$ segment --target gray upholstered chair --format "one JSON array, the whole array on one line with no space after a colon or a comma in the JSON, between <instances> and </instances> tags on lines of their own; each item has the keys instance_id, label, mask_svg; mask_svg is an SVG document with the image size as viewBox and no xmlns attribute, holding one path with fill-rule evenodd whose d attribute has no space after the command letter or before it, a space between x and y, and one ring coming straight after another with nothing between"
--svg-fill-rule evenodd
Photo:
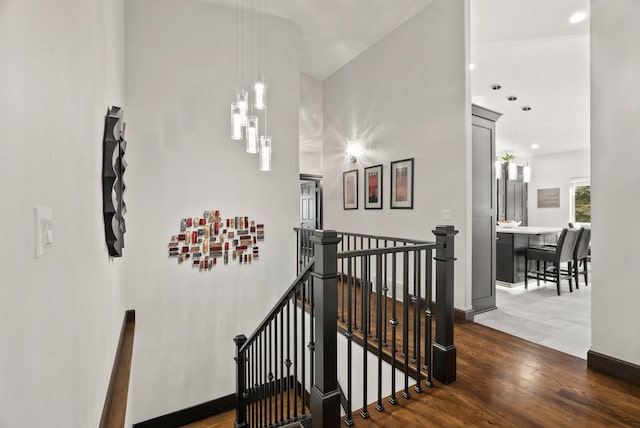
<instances>
[{"instance_id":1,"label":"gray upholstered chair","mask_svg":"<svg viewBox=\"0 0 640 428\"><path fill-rule=\"evenodd\" d=\"M525 289L528 289L528 278L535 278L539 287L541 278L545 281L555 282L557 286L557 294L561 295L560 283L561 279L568 278L570 292L573 292L572 279L574 274L572 267L575 249L581 229L569 229L565 228L562 231L555 247L547 246L525 248ZM536 266L535 275L530 271L530 261L536 261ZM563 275L561 267L562 263L567 263L567 269L568 275ZM540 270L540 262L542 262L544 267Z\"/></svg>"}]
</instances>

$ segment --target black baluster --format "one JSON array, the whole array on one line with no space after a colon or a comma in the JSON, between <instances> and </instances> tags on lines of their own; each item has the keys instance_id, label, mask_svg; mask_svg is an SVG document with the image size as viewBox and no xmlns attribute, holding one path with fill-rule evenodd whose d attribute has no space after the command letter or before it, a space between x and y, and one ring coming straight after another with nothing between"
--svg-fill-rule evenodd
<instances>
[{"instance_id":1,"label":"black baluster","mask_svg":"<svg viewBox=\"0 0 640 428\"><path fill-rule=\"evenodd\" d=\"M363 407L361 413L360 412L361 417L365 419L369 417L369 413L367 409L367 386L368 374L367 370L368 354L368 329L369 323L364 318L367 313L369 304L368 293L368 280L361 284L363 298L361 304L361 309L363 318L361 324L361 328L363 328ZM368 256L361 256L361 265L363 278L367 275L368 265Z\"/></svg>"},{"instance_id":2,"label":"black baluster","mask_svg":"<svg viewBox=\"0 0 640 428\"><path fill-rule=\"evenodd\" d=\"M347 328L346 339L347 337L347 404L345 424L351 427L354 423L352 416L352 342L353 338L352 321L352 308L351 277L352 269L351 256L347 260L348 295Z\"/></svg>"},{"instance_id":3,"label":"black baluster","mask_svg":"<svg viewBox=\"0 0 640 428\"><path fill-rule=\"evenodd\" d=\"M430 249L426 251L425 276L425 338L425 343L424 347L425 351L425 368L427 376L425 383L428 387L432 386L432 324L433 321L432 316L432 269L433 265L432 250Z\"/></svg>"},{"instance_id":4,"label":"black baluster","mask_svg":"<svg viewBox=\"0 0 640 428\"><path fill-rule=\"evenodd\" d=\"M404 389L402 396L406 399L410 398L409 389L409 350L408 346L409 342L409 334L408 330L409 318L409 272L409 264L408 251L404 251L403 253L403 345L404 367Z\"/></svg>"},{"instance_id":5,"label":"black baluster","mask_svg":"<svg viewBox=\"0 0 640 428\"><path fill-rule=\"evenodd\" d=\"M344 324L345 321L345 317L344 313L345 313L344 309L345 305L345 298L344 275L344 258L342 258L341 260L340 258L341 266L340 276L341 292L341 319ZM342 239L340 244L341 246L341 252L344 252L344 239Z\"/></svg>"},{"instance_id":6,"label":"black baluster","mask_svg":"<svg viewBox=\"0 0 640 428\"><path fill-rule=\"evenodd\" d=\"M392 292L392 317L389 322L391 325L392 340L391 363L392 366L391 371L391 396L389 399L390 404L395 405L399 402L396 397L396 384L395 380L396 360L396 331L398 323L397 317L396 298L396 255L395 251L392 255L392 282L391 286ZM394 246L395 248L395 241Z\"/></svg>"},{"instance_id":7,"label":"black baluster","mask_svg":"<svg viewBox=\"0 0 640 428\"><path fill-rule=\"evenodd\" d=\"M382 323L383 323L381 310L382 308L382 295L380 292L382 281L382 254L376 254L376 295L377 299L376 312L376 335L378 342L378 400L376 408L378 412L384 411L384 407L382 403L382 348L383 344L382 333Z\"/></svg>"},{"instance_id":8,"label":"black baluster","mask_svg":"<svg viewBox=\"0 0 640 428\"><path fill-rule=\"evenodd\" d=\"M263 367L262 370L263 375L261 380L262 384L262 393L264 410L263 412L264 420L263 425L266 426L268 422L268 418L270 413L270 407L268 407L269 401L268 403L267 386L267 377L268 379L267 370L267 333L265 329L262 334L263 339L262 350L262 356L261 363Z\"/></svg>"},{"instance_id":9,"label":"black baluster","mask_svg":"<svg viewBox=\"0 0 640 428\"><path fill-rule=\"evenodd\" d=\"M297 320L298 316L297 306L298 296L298 290L294 294L293 306L294 310L294 319L293 317L294 324L293 328L294 332L293 339L294 337L293 352L293 365L294 379L293 386L294 390L293 393L294 405L293 410L294 414L293 417L296 421L298 417L298 352L298 330L297 326L298 324Z\"/></svg>"},{"instance_id":10,"label":"black baluster","mask_svg":"<svg viewBox=\"0 0 640 428\"><path fill-rule=\"evenodd\" d=\"M258 426L258 403L257 390L258 384L257 382L258 378L257 365L258 358L257 349L257 344L255 340L252 344L253 360L252 366L253 370L253 402L252 426Z\"/></svg>"},{"instance_id":11,"label":"black baluster","mask_svg":"<svg viewBox=\"0 0 640 428\"><path fill-rule=\"evenodd\" d=\"M234 339L236 346L236 415L235 427L247 427L246 418L246 402L244 396L246 383L245 378L245 374L246 356L245 352L241 349L246 342L247 339L245 335L237 335Z\"/></svg>"},{"instance_id":12,"label":"black baluster","mask_svg":"<svg viewBox=\"0 0 640 428\"><path fill-rule=\"evenodd\" d=\"M385 254L384 259L384 264L383 266L384 270L383 277L384 281L382 291L383 289L384 296L383 303L384 301L383 312L383 346L387 347L387 312L388 314L387 305L387 294L388 290L387 281L388 272L387 267L388 254ZM385 238L384 243L384 247L386 248L388 242Z\"/></svg>"},{"instance_id":13,"label":"black baluster","mask_svg":"<svg viewBox=\"0 0 640 428\"><path fill-rule=\"evenodd\" d=\"M305 346L306 336L305 323L306 325L305 306L306 296L305 291L309 280L308 278L301 290L302 295L301 299L302 305L300 313L301 313L301 341L300 345L302 373L301 374L302 379L301 386L301 413L303 416L306 412L306 393L305 395L306 387L306 351Z\"/></svg>"},{"instance_id":14,"label":"black baluster","mask_svg":"<svg viewBox=\"0 0 640 428\"><path fill-rule=\"evenodd\" d=\"M302 260L301 259L301 231L300 229L296 229L296 244L297 242L296 249L296 270L298 276L300 272Z\"/></svg>"},{"instance_id":15,"label":"black baluster","mask_svg":"<svg viewBox=\"0 0 640 428\"><path fill-rule=\"evenodd\" d=\"M284 342L285 338L284 333L284 309L282 306L280 309L280 373L280 377L279 381L280 387L280 393L281 397L280 402L280 421L285 421L284 410L284 398L285 386L284 381L285 377L284 372Z\"/></svg>"},{"instance_id":16,"label":"black baluster","mask_svg":"<svg viewBox=\"0 0 640 428\"><path fill-rule=\"evenodd\" d=\"M421 298L421 262L420 251L414 251L414 267L416 279L416 306L414 309L415 327L414 336L415 342L414 347L414 351L416 354L416 364L417 382L414 388L415 392L422 393L421 382L420 348L420 330Z\"/></svg>"},{"instance_id":17,"label":"black baluster","mask_svg":"<svg viewBox=\"0 0 640 428\"><path fill-rule=\"evenodd\" d=\"M366 333L364 333L365 325L365 315L366 311L365 298L366 298L365 291L365 280L366 282L365 273L365 269L364 256L360 256L360 300L361 304L360 311L360 319L361 323L359 331L363 334L363 338L366 343Z\"/></svg>"},{"instance_id":18,"label":"black baluster","mask_svg":"<svg viewBox=\"0 0 640 428\"><path fill-rule=\"evenodd\" d=\"M257 383L257 388L258 412L258 425L263 425L263 395L262 356L263 344L262 333L260 333L256 339L258 345L257 354L258 357L256 361L258 374Z\"/></svg>"},{"instance_id":19,"label":"black baluster","mask_svg":"<svg viewBox=\"0 0 640 428\"><path fill-rule=\"evenodd\" d=\"M315 322L314 291L314 280L310 277L309 281L310 287L309 291L310 295L310 312L309 310L310 318L309 333L310 339L308 348L310 352L310 381L309 379L310 389L314 384L315 345Z\"/></svg>"},{"instance_id":20,"label":"black baluster","mask_svg":"<svg viewBox=\"0 0 640 428\"><path fill-rule=\"evenodd\" d=\"M273 378L272 367L272 347L273 339L272 328L272 324L270 321L267 326L268 330L268 372L267 379L268 383L269 403L269 424L271 425L273 422L273 408L274 410L273 401L274 400L273 393L272 382Z\"/></svg>"},{"instance_id":21,"label":"black baluster","mask_svg":"<svg viewBox=\"0 0 640 428\"><path fill-rule=\"evenodd\" d=\"M417 282L417 255L418 253L414 251L413 282L413 294L411 298L411 302L413 303L414 312L413 317L413 323L414 325L412 342L413 346L412 358L411 362L415 364L417 361L416 355L419 351L416 330L416 325L419 321L420 314L416 311L418 303L417 300L417 290L416 290L419 285Z\"/></svg>"},{"instance_id":22,"label":"black baluster","mask_svg":"<svg viewBox=\"0 0 640 428\"><path fill-rule=\"evenodd\" d=\"M291 421L291 399L290 395L291 385L291 374L290 370L292 363L290 358L291 338L291 330L290 307L290 300L288 300L286 308L287 316L287 357L285 363L287 370L286 382L287 388L287 421ZM295 299L295 292L294 297Z\"/></svg>"}]
</instances>

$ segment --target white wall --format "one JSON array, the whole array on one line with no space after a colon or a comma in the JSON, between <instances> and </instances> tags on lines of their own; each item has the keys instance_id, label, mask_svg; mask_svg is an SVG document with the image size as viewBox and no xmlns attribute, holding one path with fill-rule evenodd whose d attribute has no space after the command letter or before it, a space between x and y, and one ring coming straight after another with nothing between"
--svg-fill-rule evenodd
<instances>
[{"instance_id":1,"label":"white wall","mask_svg":"<svg viewBox=\"0 0 640 428\"><path fill-rule=\"evenodd\" d=\"M299 139L299 155L300 173L321 175L323 171L322 153L323 135L323 103L322 82L319 80L305 73L300 73L300 88Z\"/></svg>"},{"instance_id":2,"label":"white wall","mask_svg":"<svg viewBox=\"0 0 640 428\"><path fill-rule=\"evenodd\" d=\"M325 229L434 240L431 230L438 224L453 224L460 232L456 238L456 284L455 307L465 309L471 308L471 291L465 280L467 272L468 198L467 180L471 172L467 161L470 130L470 98L466 85L466 55L465 10L468 6L466 1L436 0L323 82L324 176ZM414 210L390 210L390 161L415 158ZM355 166L359 171L359 210L343 211L342 194L343 172L355 168L348 161L346 154L347 138L360 138L365 143L364 152ZM364 167L383 163L383 210L364 210ZM442 209L451 209L452 219L444 221L440 219Z\"/></svg>"},{"instance_id":3,"label":"white wall","mask_svg":"<svg viewBox=\"0 0 640 428\"><path fill-rule=\"evenodd\" d=\"M110 259L106 248L102 210L102 141L105 115L109 106L123 104L123 0L87 0L35 1L5 0L0 3L0 161L1 236L4 243L0 248L0 427L94 427L99 424L125 308L122 302L121 273L122 259ZM47 206L53 209L53 245L48 255L34 260L34 206Z\"/></svg>"},{"instance_id":4,"label":"white wall","mask_svg":"<svg viewBox=\"0 0 640 428\"><path fill-rule=\"evenodd\" d=\"M129 302L136 308L137 326L132 376L133 423L146 420L235 392L234 335L242 333L249 335L295 277L295 240L292 228L298 223L299 30L290 21L274 18L269 20L268 96L269 132L273 139L273 170L267 173L258 171L257 156L245 153L245 143L230 140L230 103L235 97L235 11L196 1L180 0L131 0L126 2L126 91L129 149L127 204L129 208L125 274ZM202 210L221 210L222 216L248 216L265 224L266 239L260 247L260 260L247 266L218 264L211 272L201 272L166 255L170 236L178 233L180 218L202 215Z\"/></svg>"},{"instance_id":5,"label":"white wall","mask_svg":"<svg viewBox=\"0 0 640 428\"><path fill-rule=\"evenodd\" d=\"M528 220L529 226L566 227L570 219L570 180L590 177L590 148L587 149L543 155L531 158L529 161L532 171L531 181L528 186L528 207L529 213ZM538 208L537 193L538 189L547 189L550 188L560 188L560 208Z\"/></svg>"},{"instance_id":6,"label":"white wall","mask_svg":"<svg viewBox=\"0 0 640 428\"><path fill-rule=\"evenodd\" d=\"M638 224L640 175L638 164L640 157L640 82L638 78L640 70L640 53L636 41L640 39L640 2L633 0L619 0L615 1L591 0L591 120L592 227L593 284L592 313L592 350L635 364L640 364L640 312L638 308L640 297L635 262L640 256Z\"/></svg>"}]
</instances>

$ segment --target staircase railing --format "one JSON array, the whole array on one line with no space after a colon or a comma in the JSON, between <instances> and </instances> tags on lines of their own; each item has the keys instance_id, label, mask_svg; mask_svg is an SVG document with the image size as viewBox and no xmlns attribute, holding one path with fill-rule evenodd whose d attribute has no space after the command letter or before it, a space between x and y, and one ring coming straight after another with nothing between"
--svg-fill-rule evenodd
<instances>
[{"instance_id":1,"label":"staircase railing","mask_svg":"<svg viewBox=\"0 0 640 428\"><path fill-rule=\"evenodd\" d=\"M361 417L368 417L367 383L371 377L377 381L377 411L384 411L382 399L384 389L390 390L390 404L396 404L395 368L404 370L403 396L408 397L410 382L417 382L413 390L420 393L423 384L431 387L432 377L446 384L456 380L456 350L453 340L453 274L455 229L451 226L438 226L433 232L436 237L435 242L296 228L298 247L298 277L250 338L240 335L235 338L237 349L237 427L278 426L295 420L314 427L338 427L340 423L340 406L342 397L347 417L346 424L353 424L352 410L354 389L352 384L354 365L352 341L360 343L364 349L361 367L363 375ZM347 363L346 391L343 397L338 382L338 353L337 334L338 326L347 340L346 358L341 357L340 364ZM432 304L432 280L434 269L436 285L435 300L435 343L432 336L434 308ZM377 356L377 374L369 373L367 358L369 353ZM390 387L383 382L383 360L391 366ZM400 350L400 361L396 356Z\"/></svg>"}]
</instances>

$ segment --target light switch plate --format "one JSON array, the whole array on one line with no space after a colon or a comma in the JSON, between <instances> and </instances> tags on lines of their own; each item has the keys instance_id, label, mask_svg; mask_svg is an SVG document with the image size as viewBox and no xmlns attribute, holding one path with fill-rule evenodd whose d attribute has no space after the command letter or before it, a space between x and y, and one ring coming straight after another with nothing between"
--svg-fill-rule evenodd
<instances>
[{"instance_id":1,"label":"light switch plate","mask_svg":"<svg viewBox=\"0 0 640 428\"><path fill-rule=\"evenodd\" d=\"M47 207L36 207L34 211L35 217L35 258L38 258L48 254L53 243L52 224L52 209Z\"/></svg>"},{"instance_id":2,"label":"light switch plate","mask_svg":"<svg viewBox=\"0 0 640 428\"><path fill-rule=\"evenodd\" d=\"M442 209L441 212L441 220L451 220L451 210L449 209Z\"/></svg>"}]
</instances>

